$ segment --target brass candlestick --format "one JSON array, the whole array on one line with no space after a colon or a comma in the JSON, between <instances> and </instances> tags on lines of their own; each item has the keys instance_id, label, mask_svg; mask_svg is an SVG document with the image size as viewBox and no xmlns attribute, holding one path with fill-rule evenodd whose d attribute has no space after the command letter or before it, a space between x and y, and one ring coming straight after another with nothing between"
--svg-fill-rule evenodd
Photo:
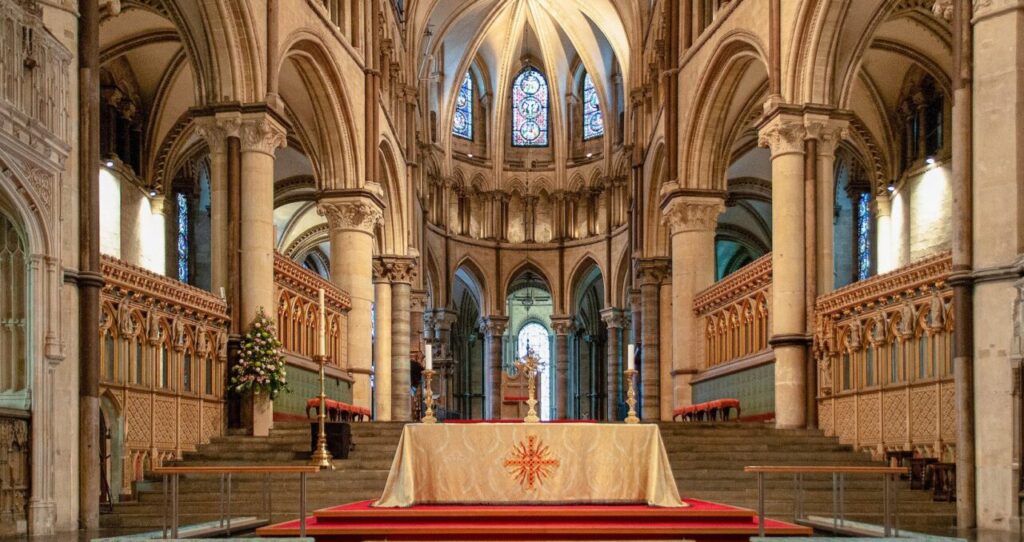
<instances>
[{"instance_id":1,"label":"brass candlestick","mask_svg":"<svg viewBox=\"0 0 1024 542\"><path fill-rule=\"evenodd\" d=\"M536 399L536 377L541 366L540 360L536 355L532 348L528 346L526 356L521 360L514 361L517 370L524 371L528 382L528 412L524 419L524 423L536 423L540 421L536 411L536 406L538 402Z\"/></svg>"},{"instance_id":2,"label":"brass candlestick","mask_svg":"<svg viewBox=\"0 0 1024 542\"><path fill-rule=\"evenodd\" d=\"M433 370L425 370L422 372L424 381L423 390L425 410L424 415L421 421L426 424L431 424L436 423L437 419L434 415L433 403L434 405L433 395L431 387L431 380L435 373Z\"/></svg>"},{"instance_id":3,"label":"brass candlestick","mask_svg":"<svg viewBox=\"0 0 1024 542\"><path fill-rule=\"evenodd\" d=\"M629 408L627 416L624 421L628 424L635 424L639 422L635 408L636 406L636 395L634 379L637 374L637 370L630 370L628 369L624 371L624 375L628 383L626 402Z\"/></svg>"},{"instance_id":4,"label":"brass candlestick","mask_svg":"<svg viewBox=\"0 0 1024 542\"><path fill-rule=\"evenodd\" d=\"M319 364L319 379L320 387L318 417L318 433L316 449L313 452L310 461L310 465L318 466L324 469L334 470L334 467L331 454L327 448L327 443L325 427L326 411L325 376L325 366L329 358L324 355L318 355L313 357Z\"/></svg>"}]
</instances>

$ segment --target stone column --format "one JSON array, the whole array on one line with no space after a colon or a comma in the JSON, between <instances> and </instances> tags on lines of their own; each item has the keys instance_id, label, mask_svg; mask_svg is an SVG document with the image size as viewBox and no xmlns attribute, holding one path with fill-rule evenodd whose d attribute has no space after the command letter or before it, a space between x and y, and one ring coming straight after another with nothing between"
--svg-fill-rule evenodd
<instances>
[{"instance_id":1,"label":"stone column","mask_svg":"<svg viewBox=\"0 0 1024 542\"><path fill-rule=\"evenodd\" d=\"M502 402L501 395L501 388L503 368L502 349L502 338L507 328L509 318L498 316L491 316L481 321L481 330L485 340L485 380L488 412L484 413L487 419L500 419Z\"/></svg>"},{"instance_id":2,"label":"stone column","mask_svg":"<svg viewBox=\"0 0 1024 542\"><path fill-rule=\"evenodd\" d=\"M568 336L573 327L573 317L564 316L551 316L551 323L555 335L555 342L556 396L556 419L567 419L569 402L568 391L569 384L568 379Z\"/></svg>"},{"instance_id":3,"label":"stone column","mask_svg":"<svg viewBox=\"0 0 1024 542\"><path fill-rule=\"evenodd\" d=\"M1024 192L1024 127L1018 119L1024 118L1022 75L1024 71L1024 4L1019 0L973 1L973 15L967 2L957 6L959 21L973 21L973 40L966 36L967 44L973 43L973 81L958 82L957 99L970 103L973 90L973 111L955 110L953 147L957 181L954 196L954 234L966 235L970 241L954 239L954 274L973 274L973 305L964 302L957 307L957 316L973 322L973 342L965 322L957 321L958 340L956 366L960 439L967 441L974 429L975 487L962 487L971 481L970 474L961 479L960 468L969 465L970 457L958 455L958 499L970 499L969 492L960 489L976 489L977 529L1015 530L1018 518L1020 415L1011 414L1019 407L1021 367L1010 358L1008 344L1019 343L1024 335L1024 293L1017 289L1024 266L1024 217L1021 203ZM968 281L957 281L956 293L971 291ZM973 352L962 351L963 342L971 345ZM1017 299L1017 314L1012 310Z\"/></svg>"},{"instance_id":4,"label":"stone column","mask_svg":"<svg viewBox=\"0 0 1024 542\"><path fill-rule=\"evenodd\" d=\"M605 421L615 421L617 417L618 400L621 388L621 377L620 336L625 323L625 318L622 310L614 307L602 309L601 316L606 325L608 334L607 351L607 367L606 374L607 380Z\"/></svg>"},{"instance_id":5,"label":"stone column","mask_svg":"<svg viewBox=\"0 0 1024 542\"><path fill-rule=\"evenodd\" d=\"M782 428L804 427L806 423L806 371L805 362L808 339L806 331L805 246L804 142L806 130L801 112L786 112L776 109L759 128L759 145L770 147L772 156L773 246L772 256L773 274L771 344L775 353L775 378L776 426Z\"/></svg>"},{"instance_id":6,"label":"stone column","mask_svg":"<svg viewBox=\"0 0 1024 542\"><path fill-rule=\"evenodd\" d=\"M351 296L351 307L348 318L347 343L348 347L347 360L348 370L354 375L353 398L355 405L368 408L372 402L369 381L372 350L371 339L371 305L373 301L372 269L373 235L375 226L383 220L382 204L378 195L370 190L354 190L320 199L319 212L327 217L330 232L331 252L331 281Z\"/></svg>"},{"instance_id":7,"label":"stone column","mask_svg":"<svg viewBox=\"0 0 1024 542\"><path fill-rule=\"evenodd\" d=\"M805 125L808 130L808 135L816 140L817 156L817 188L815 196L815 210L809 210L816 215L816 245L813 249L817 261L816 278L818 295L830 292L834 289L834 238L833 228L835 195L834 176L835 149L839 142L847 136L848 120L832 118L823 114L808 114L805 118Z\"/></svg>"},{"instance_id":8,"label":"stone column","mask_svg":"<svg viewBox=\"0 0 1024 542\"><path fill-rule=\"evenodd\" d=\"M876 227L876 268L878 274L886 273L896 268L893 264L892 241L891 202L888 192L876 195L874 200L875 214L877 218Z\"/></svg>"},{"instance_id":9,"label":"stone column","mask_svg":"<svg viewBox=\"0 0 1024 542\"><path fill-rule=\"evenodd\" d=\"M646 421L656 421L660 419L660 374L661 370L660 349L660 292L661 284L670 272L670 260L666 258L650 258L638 260L637 267L638 282L640 287L641 307L641 317L640 334L642 345L641 358L638 366L641 418Z\"/></svg>"},{"instance_id":10,"label":"stone column","mask_svg":"<svg viewBox=\"0 0 1024 542\"><path fill-rule=\"evenodd\" d=\"M229 217L227 138L238 133L238 118L219 116L200 118L196 120L198 134L205 140L209 148L210 166L210 195L211 261L211 291L217 295L221 295L221 289L228 289L229 259L228 255Z\"/></svg>"},{"instance_id":11,"label":"stone column","mask_svg":"<svg viewBox=\"0 0 1024 542\"><path fill-rule=\"evenodd\" d=\"M240 302L241 328L246 329L259 310L264 310L268 318L275 321L274 276L273 268L275 236L273 222L274 151L286 144L286 130L274 116L266 113L242 114L240 128L241 152L241 235L239 247L240 266L244 270ZM264 397L254 396L252 417L253 423L252 431L254 436L267 436L272 425L273 403Z\"/></svg>"},{"instance_id":12,"label":"stone column","mask_svg":"<svg viewBox=\"0 0 1024 542\"><path fill-rule=\"evenodd\" d=\"M668 225L671 234L672 272L672 372L673 408L692 404L692 393L690 383L696 373L702 368L704 343L700 323L693 310L694 299L698 293L714 283L715 275L715 234L718 217L725 209L723 199L713 194L702 196L670 194L662 204L664 220Z\"/></svg>"},{"instance_id":13,"label":"stone column","mask_svg":"<svg viewBox=\"0 0 1024 542\"><path fill-rule=\"evenodd\" d=\"M410 326L411 285L417 274L417 261L414 257L404 256L387 256L382 258L385 270L391 280L391 354L392 358L391 371L392 419L396 421L409 421L412 417L411 394L410 339L411 335Z\"/></svg>"},{"instance_id":14,"label":"stone column","mask_svg":"<svg viewBox=\"0 0 1024 542\"><path fill-rule=\"evenodd\" d=\"M374 385L372 389L375 421L392 421L392 339L394 335L392 327L392 286L388 275L380 258L375 258L373 262L374 308L374 328L372 348Z\"/></svg>"}]
</instances>

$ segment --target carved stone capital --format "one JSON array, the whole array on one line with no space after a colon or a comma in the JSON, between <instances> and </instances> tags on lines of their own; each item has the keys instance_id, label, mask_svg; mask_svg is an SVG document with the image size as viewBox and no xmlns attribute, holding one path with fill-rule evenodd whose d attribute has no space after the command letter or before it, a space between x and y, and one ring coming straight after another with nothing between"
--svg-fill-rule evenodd
<instances>
[{"instance_id":1,"label":"carved stone capital","mask_svg":"<svg viewBox=\"0 0 1024 542\"><path fill-rule=\"evenodd\" d=\"M273 156L276 149L285 147L287 142L285 128L270 116L264 115L253 117L242 117L239 132L242 152L258 152Z\"/></svg>"},{"instance_id":2,"label":"carved stone capital","mask_svg":"<svg viewBox=\"0 0 1024 542\"><path fill-rule=\"evenodd\" d=\"M416 258L407 256L381 256L375 259L375 271L379 264L380 275L393 283L400 283L411 284L417 275L418 269L418 262Z\"/></svg>"},{"instance_id":3,"label":"carved stone capital","mask_svg":"<svg viewBox=\"0 0 1024 542\"><path fill-rule=\"evenodd\" d=\"M684 196L676 196L669 199L663 206L663 223L668 225L672 234L687 232L715 232L719 216L725 209L724 201L720 198Z\"/></svg>"},{"instance_id":4,"label":"carved stone capital","mask_svg":"<svg viewBox=\"0 0 1024 542\"><path fill-rule=\"evenodd\" d=\"M208 117L199 117L194 120L197 135L205 140L212 154L217 154L226 152L227 144L227 138L231 136L238 136L240 128L240 120L237 116L225 117L210 116Z\"/></svg>"},{"instance_id":5,"label":"carved stone capital","mask_svg":"<svg viewBox=\"0 0 1024 542\"><path fill-rule=\"evenodd\" d=\"M556 335L564 336L570 334L574 327L573 317L569 316L551 316L551 326Z\"/></svg>"},{"instance_id":6,"label":"carved stone capital","mask_svg":"<svg viewBox=\"0 0 1024 542\"><path fill-rule=\"evenodd\" d=\"M626 316L622 310L614 307L611 307L600 310L601 318L609 329L620 329L626 327Z\"/></svg>"},{"instance_id":7,"label":"carved stone capital","mask_svg":"<svg viewBox=\"0 0 1024 542\"><path fill-rule=\"evenodd\" d=\"M318 213L326 218L331 231L358 231L372 235L376 226L383 221L383 212L379 205L368 198L355 197L346 199L320 200L318 207Z\"/></svg>"},{"instance_id":8,"label":"carved stone capital","mask_svg":"<svg viewBox=\"0 0 1024 542\"><path fill-rule=\"evenodd\" d=\"M656 286L661 284L664 280L670 276L671 270L671 261L667 258L648 258L636 260L637 281L639 286Z\"/></svg>"},{"instance_id":9,"label":"carved stone capital","mask_svg":"<svg viewBox=\"0 0 1024 542\"><path fill-rule=\"evenodd\" d=\"M836 148L841 141L849 136L849 121L842 119L833 119L825 116L815 115L807 115L804 120L804 124L806 129L806 139L816 139L818 143L817 150L818 156L833 156Z\"/></svg>"},{"instance_id":10,"label":"carved stone capital","mask_svg":"<svg viewBox=\"0 0 1024 542\"><path fill-rule=\"evenodd\" d=\"M509 319L507 317L493 316L481 319L479 326L480 333L488 337L499 337L503 335L507 329Z\"/></svg>"},{"instance_id":11,"label":"carved stone capital","mask_svg":"<svg viewBox=\"0 0 1024 542\"><path fill-rule=\"evenodd\" d=\"M807 134L807 130L802 116L788 113L777 113L760 126L758 132L758 144L763 147L767 147L771 150L772 158L786 154L803 153L804 149L804 140Z\"/></svg>"}]
</instances>

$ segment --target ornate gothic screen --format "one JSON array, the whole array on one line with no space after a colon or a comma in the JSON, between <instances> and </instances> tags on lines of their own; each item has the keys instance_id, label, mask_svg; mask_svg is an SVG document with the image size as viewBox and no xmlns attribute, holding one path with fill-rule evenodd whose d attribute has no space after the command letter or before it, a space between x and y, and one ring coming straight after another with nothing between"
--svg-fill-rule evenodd
<instances>
[{"instance_id":1,"label":"ornate gothic screen","mask_svg":"<svg viewBox=\"0 0 1024 542\"><path fill-rule=\"evenodd\" d=\"M452 133L457 136L469 140L473 140L473 82L469 71L467 71L457 95L456 108L453 122Z\"/></svg>"},{"instance_id":2,"label":"ornate gothic screen","mask_svg":"<svg viewBox=\"0 0 1024 542\"><path fill-rule=\"evenodd\" d=\"M26 351L27 346L26 321L27 254L24 242L15 224L0 212L0 320L3 324L0 328L0 406L19 407L29 408L27 403L21 404L16 400L12 403L4 402L2 394L24 392L27 386L27 374Z\"/></svg>"},{"instance_id":3,"label":"ornate gothic screen","mask_svg":"<svg viewBox=\"0 0 1024 542\"><path fill-rule=\"evenodd\" d=\"M871 249L870 226L871 219L870 208L870 194L867 192L862 192L858 198L856 211L857 215L856 231L857 239L857 276L858 280L865 280L870 276L871 264Z\"/></svg>"},{"instance_id":4,"label":"ornate gothic screen","mask_svg":"<svg viewBox=\"0 0 1024 542\"><path fill-rule=\"evenodd\" d=\"M550 379L549 378L551 361L549 333L547 329L539 323L531 322L521 327L517 340L517 358L522 359L526 354L528 349L532 348L540 360L542 369L539 374L537 383L538 389L540 413L541 420L549 420L552 405Z\"/></svg>"},{"instance_id":5,"label":"ornate gothic screen","mask_svg":"<svg viewBox=\"0 0 1024 542\"><path fill-rule=\"evenodd\" d=\"M584 76L583 89L583 134L584 140L593 139L604 135L604 131L603 116L601 111L597 92L589 73Z\"/></svg>"},{"instance_id":6,"label":"ornate gothic screen","mask_svg":"<svg viewBox=\"0 0 1024 542\"><path fill-rule=\"evenodd\" d=\"M523 69L514 81L512 89L512 146L528 147L535 146L540 147L548 145L548 88L547 83L542 73L531 66Z\"/></svg>"}]
</instances>

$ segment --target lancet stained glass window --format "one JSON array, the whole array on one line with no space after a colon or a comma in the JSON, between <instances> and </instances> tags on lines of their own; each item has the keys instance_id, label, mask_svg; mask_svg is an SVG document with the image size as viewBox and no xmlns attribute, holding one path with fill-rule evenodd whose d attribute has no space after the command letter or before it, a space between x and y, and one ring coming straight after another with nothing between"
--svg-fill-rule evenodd
<instances>
[{"instance_id":1,"label":"lancet stained glass window","mask_svg":"<svg viewBox=\"0 0 1024 542\"><path fill-rule=\"evenodd\" d=\"M182 282L189 282L189 204L188 199L184 193L176 193L178 229L177 242L177 259L178 279Z\"/></svg>"},{"instance_id":2,"label":"lancet stained glass window","mask_svg":"<svg viewBox=\"0 0 1024 542\"><path fill-rule=\"evenodd\" d=\"M597 92L589 73L584 76L583 91L583 134L584 140L587 140L603 136L604 132L603 115L601 111Z\"/></svg>"},{"instance_id":3,"label":"lancet stained glass window","mask_svg":"<svg viewBox=\"0 0 1024 542\"><path fill-rule=\"evenodd\" d=\"M452 133L457 136L466 139L473 140L473 106L472 102L473 94L473 82L468 70L457 94L456 108L453 123Z\"/></svg>"},{"instance_id":4,"label":"lancet stained glass window","mask_svg":"<svg viewBox=\"0 0 1024 542\"><path fill-rule=\"evenodd\" d=\"M524 147L535 146L548 146L548 86L542 73L533 67L527 67L515 78L512 89L512 145Z\"/></svg>"},{"instance_id":5,"label":"lancet stained glass window","mask_svg":"<svg viewBox=\"0 0 1024 542\"><path fill-rule=\"evenodd\" d=\"M868 278L870 274L871 261L870 214L870 194L867 192L862 192L858 198L857 205L857 270L858 280L864 280Z\"/></svg>"}]
</instances>

